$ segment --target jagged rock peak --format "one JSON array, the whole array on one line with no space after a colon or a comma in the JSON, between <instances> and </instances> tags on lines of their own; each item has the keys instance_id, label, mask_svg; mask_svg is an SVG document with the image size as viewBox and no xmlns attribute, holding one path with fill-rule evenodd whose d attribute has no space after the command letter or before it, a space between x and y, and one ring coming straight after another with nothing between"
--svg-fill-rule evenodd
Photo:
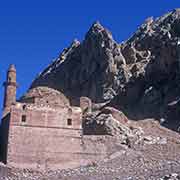
<instances>
[{"instance_id":1,"label":"jagged rock peak","mask_svg":"<svg viewBox=\"0 0 180 180\"><path fill-rule=\"evenodd\" d=\"M43 73L33 81L31 88L39 86L47 86L52 88L57 89L64 93L71 99L74 97L88 96L95 102L104 102L104 99L108 99L110 97L115 95L117 90L117 83L113 82L113 88L111 84L113 80L116 81L116 74L121 73L118 68L121 64L125 64L125 60L121 53L120 46L114 40L110 32L105 28L98 22L94 22L91 26L84 39L81 43L75 39L69 47L64 49L62 53L59 56L56 61L49 65Z\"/></svg>"},{"instance_id":2,"label":"jagged rock peak","mask_svg":"<svg viewBox=\"0 0 180 180\"><path fill-rule=\"evenodd\" d=\"M149 17L145 20L145 23L150 24L154 21L154 20L153 16Z\"/></svg>"},{"instance_id":3,"label":"jagged rock peak","mask_svg":"<svg viewBox=\"0 0 180 180\"><path fill-rule=\"evenodd\" d=\"M90 29L93 30L104 30L104 28L99 21L95 21L92 25Z\"/></svg>"},{"instance_id":4,"label":"jagged rock peak","mask_svg":"<svg viewBox=\"0 0 180 180\"><path fill-rule=\"evenodd\" d=\"M75 38L72 43L71 46L76 47L80 45L81 44L79 40Z\"/></svg>"},{"instance_id":5,"label":"jagged rock peak","mask_svg":"<svg viewBox=\"0 0 180 180\"><path fill-rule=\"evenodd\" d=\"M97 21L93 23L91 27L87 33L85 37L85 40L90 38L93 37L93 38L98 37L98 41L100 39L105 39L103 40L108 39L114 41L112 35L110 31L104 27L103 27L99 21Z\"/></svg>"},{"instance_id":6,"label":"jagged rock peak","mask_svg":"<svg viewBox=\"0 0 180 180\"><path fill-rule=\"evenodd\" d=\"M176 9L156 19L148 18L127 41L120 45L115 42L110 32L98 22L93 23L82 42L75 41L70 47L64 50L56 61L47 67L45 71L32 82L31 88L42 86L46 86L63 92L72 102L82 96L86 96L96 103L106 103L110 101L112 106L118 107L129 116L130 119L141 119L148 118L165 119L166 125L172 128L177 129L179 125L179 116L175 117L175 113L169 107L169 102L175 102L179 99L180 85L180 65L179 61L180 53L180 9ZM178 105L173 107L178 113ZM171 119L172 115L174 120Z\"/></svg>"},{"instance_id":7,"label":"jagged rock peak","mask_svg":"<svg viewBox=\"0 0 180 180\"><path fill-rule=\"evenodd\" d=\"M180 8L176 8L176 10L175 8L173 12L176 13L180 13Z\"/></svg>"}]
</instances>

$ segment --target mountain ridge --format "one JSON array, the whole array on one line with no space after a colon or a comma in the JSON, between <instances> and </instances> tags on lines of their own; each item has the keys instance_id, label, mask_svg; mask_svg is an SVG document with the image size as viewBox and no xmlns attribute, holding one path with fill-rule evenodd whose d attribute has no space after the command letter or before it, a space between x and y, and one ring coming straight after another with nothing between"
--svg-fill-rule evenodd
<instances>
[{"instance_id":1,"label":"mountain ridge","mask_svg":"<svg viewBox=\"0 0 180 180\"><path fill-rule=\"evenodd\" d=\"M113 106L121 110L131 119L140 120L138 119L153 118L159 121L164 118L164 125L172 129L177 130L179 126L178 119L179 115L177 111L176 103L174 103L173 110L173 114L169 104L177 100L179 96L178 92L180 89L179 84L180 60L180 29L179 25L180 19L180 10L176 9L156 19L151 17L146 20L128 40L120 44L115 41L110 31L103 27L99 22L95 22L90 28L82 42L75 40L68 48L64 49L57 59L44 70L32 83L30 89L40 86L47 86L60 91L64 93L73 103L78 104L78 99L82 96L87 96L95 103L109 103ZM174 118L174 110L177 114Z\"/></svg>"}]
</instances>

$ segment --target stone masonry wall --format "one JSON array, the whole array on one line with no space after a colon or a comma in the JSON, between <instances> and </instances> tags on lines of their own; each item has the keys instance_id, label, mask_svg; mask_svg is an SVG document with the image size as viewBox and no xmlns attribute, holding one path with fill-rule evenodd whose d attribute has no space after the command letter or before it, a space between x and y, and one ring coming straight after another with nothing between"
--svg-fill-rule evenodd
<instances>
[{"instance_id":1,"label":"stone masonry wall","mask_svg":"<svg viewBox=\"0 0 180 180\"><path fill-rule=\"evenodd\" d=\"M12 106L10 114L10 122L7 143L8 141L7 150L7 164L14 167L19 168L26 168L38 170L58 169L62 169L78 167L83 165L87 165L97 161L102 160L112 152L110 150L106 144L113 142L105 137L100 136L83 136L81 126L81 111L76 107L72 107L55 109L47 107L39 107L27 105L27 104L18 103L14 106ZM72 119L72 125L67 125L67 119ZM26 116L25 122L23 121L22 116Z\"/></svg>"},{"instance_id":2,"label":"stone masonry wall","mask_svg":"<svg viewBox=\"0 0 180 180\"><path fill-rule=\"evenodd\" d=\"M66 168L75 167L80 165L80 153L82 152L81 143L81 132L80 130L53 128L46 128L23 126L18 126L14 125L10 127L8 145L7 164L14 167L23 168L27 168L40 170L49 169Z\"/></svg>"},{"instance_id":3,"label":"stone masonry wall","mask_svg":"<svg viewBox=\"0 0 180 180\"><path fill-rule=\"evenodd\" d=\"M9 133L8 155L7 162L8 166L19 168L25 168L37 170L49 170L62 169L73 168L81 166L87 165L98 162L103 160L113 152L108 146L109 143L112 148L114 144L111 137L101 136L81 136L81 131L77 130L62 129L54 128L45 128L22 126L11 126Z\"/></svg>"},{"instance_id":4,"label":"stone masonry wall","mask_svg":"<svg viewBox=\"0 0 180 180\"><path fill-rule=\"evenodd\" d=\"M11 119L10 124L13 125L23 125L27 126L46 127L69 128L80 129L81 129L81 125L82 123L81 121L82 117L80 108L76 107L68 107L52 108L45 106L40 107L32 105L18 103L14 106L12 106L11 111ZM71 120L71 124L68 124L68 120ZM23 121L23 115L25 119Z\"/></svg>"},{"instance_id":5,"label":"stone masonry wall","mask_svg":"<svg viewBox=\"0 0 180 180\"><path fill-rule=\"evenodd\" d=\"M80 164L81 142L81 112L80 108L76 107L67 107L52 108L45 106L38 106L27 104L22 103L18 103L11 107L10 118L10 122L8 139L7 156L7 164L11 166L22 168L43 169L56 168L56 164L61 169L61 165L66 168L67 167L74 167ZM70 121L68 125L68 120L72 121Z\"/></svg>"}]
</instances>

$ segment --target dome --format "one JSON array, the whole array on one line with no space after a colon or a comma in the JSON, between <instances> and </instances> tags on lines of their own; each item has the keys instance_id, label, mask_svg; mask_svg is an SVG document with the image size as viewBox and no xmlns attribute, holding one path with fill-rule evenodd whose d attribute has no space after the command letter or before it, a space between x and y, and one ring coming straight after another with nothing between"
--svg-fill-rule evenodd
<instances>
[{"instance_id":1,"label":"dome","mask_svg":"<svg viewBox=\"0 0 180 180\"><path fill-rule=\"evenodd\" d=\"M33 103L38 104L47 104L53 106L68 106L70 105L69 101L65 95L59 91L56 90L51 88L45 87L35 87L37 88L30 89L20 100L20 102L32 102L33 99Z\"/></svg>"}]
</instances>

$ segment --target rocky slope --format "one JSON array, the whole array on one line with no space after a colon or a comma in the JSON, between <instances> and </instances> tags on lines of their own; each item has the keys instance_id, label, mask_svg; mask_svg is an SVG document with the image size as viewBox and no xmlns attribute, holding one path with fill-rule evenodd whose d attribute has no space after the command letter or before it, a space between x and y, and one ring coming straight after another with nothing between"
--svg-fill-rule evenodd
<instances>
[{"instance_id":1,"label":"rocky slope","mask_svg":"<svg viewBox=\"0 0 180 180\"><path fill-rule=\"evenodd\" d=\"M39 86L47 86L62 91L73 103L77 104L79 97L84 96L90 97L94 103L107 103L121 110L131 119L138 120L148 118L153 118L159 120L162 124L171 129L178 130L179 124L179 113L178 106L180 98L179 94L180 90L179 82L180 64L180 10L177 9L157 19L149 18L138 29L131 38L119 45L113 38L110 32L98 22L94 23L86 35L82 43L76 40L71 45L69 48L64 49L57 59L44 70L32 83L31 88Z\"/></svg>"}]
</instances>

